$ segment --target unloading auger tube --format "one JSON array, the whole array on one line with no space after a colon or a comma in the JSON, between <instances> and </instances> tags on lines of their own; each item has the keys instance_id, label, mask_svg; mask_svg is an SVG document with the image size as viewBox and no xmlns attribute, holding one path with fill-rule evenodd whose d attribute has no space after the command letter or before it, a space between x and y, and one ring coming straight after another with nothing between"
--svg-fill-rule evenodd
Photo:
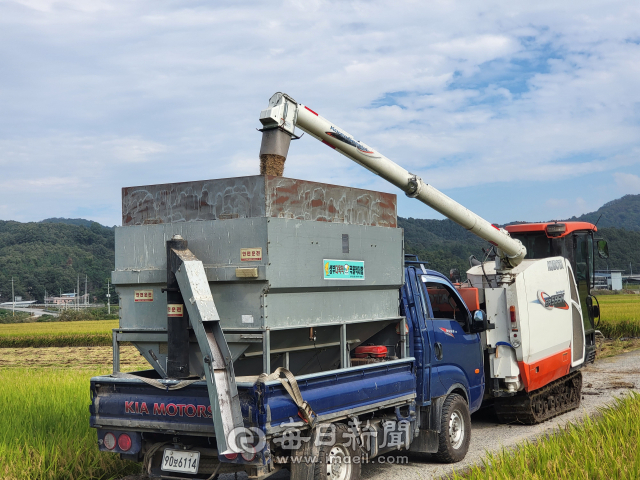
<instances>
[{"instance_id":1,"label":"unloading auger tube","mask_svg":"<svg viewBox=\"0 0 640 480\"><path fill-rule=\"evenodd\" d=\"M277 155L286 160L291 139L300 138L295 135L295 126L299 128L404 191L407 196L419 200L478 236L497 246L502 268L509 269L519 265L526 255L526 249L519 240L511 238L505 230L496 228L490 223L453 200L372 148L357 140L351 135L333 124L308 107L298 103L286 94L276 93L270 99L268 108L262 111L260 115L263 135L260 155Z\"/></svg>"}]
</instances>

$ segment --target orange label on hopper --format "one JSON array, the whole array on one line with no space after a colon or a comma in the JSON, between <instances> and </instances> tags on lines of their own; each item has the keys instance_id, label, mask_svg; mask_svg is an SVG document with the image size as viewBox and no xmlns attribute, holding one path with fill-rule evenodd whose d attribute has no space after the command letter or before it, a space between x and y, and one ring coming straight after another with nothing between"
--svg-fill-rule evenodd
<instances>
[{"instance_id":1,"label":"orange label on hopper","mask_svg":"<svg viewBox=\"0 0 640 480\"><path fill-rule=\"evenodd\" d=\"M183 317L183 305L181 304L168 304L167 307L167 316L170 317Z\"/></svg>"},{"instance_id":2,"label":"orange label on hopper","mask_svg":"<svg viewBox=\"0 0 640 480\"><path fill-rule=\"evenodd\" d=\"M262 248L242 248L240 251L241 261L262 261Z\"/></svg>"},{"instance_id":3,"label":"orange label on hopper","mask_svg":"<svg viewBox=\"0 0 640 480\"><path fill-rule=\"evenodd\" d=\"M134 293L134 302L153 302L153 290L135 290Z\"/></svg>"}]
</instances>

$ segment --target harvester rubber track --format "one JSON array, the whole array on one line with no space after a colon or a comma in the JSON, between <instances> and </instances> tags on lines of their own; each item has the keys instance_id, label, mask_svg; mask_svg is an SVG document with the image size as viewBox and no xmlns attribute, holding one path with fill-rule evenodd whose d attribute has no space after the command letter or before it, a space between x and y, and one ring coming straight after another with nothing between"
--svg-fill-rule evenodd
<instances>
[{"instance_id":1,"label":"harvester rubber track","mask_svg":"<svg viewBox=\"0 0 640 480\"><path fill-rule=\"evenodd\" d=\"M577 371L559 379L536 391L522 394L511 397L503 397L496 399L495 410L501 423L518 423L530 425L540 423L579 407L581 398L582 382L582 372Z\"/></svg>"}]
</instances>

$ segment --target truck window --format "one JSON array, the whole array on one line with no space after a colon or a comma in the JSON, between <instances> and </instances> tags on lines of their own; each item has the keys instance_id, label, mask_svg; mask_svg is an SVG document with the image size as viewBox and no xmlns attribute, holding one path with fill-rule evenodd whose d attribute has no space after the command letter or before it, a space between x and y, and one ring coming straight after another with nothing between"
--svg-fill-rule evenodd
<instances>
[{"instance_id":1,"label":"truck window","mask_svg":"<svg viewBox=\"0 0 640 480\"><path fill-rule=\"evenodd\" d=\"M452 291L449 287L443 284L432 282L424 282L429 298L433 313L434 319L456 320L463 328L465 332L469 333L468 324L468 314L461 300Z\"/></svg>"}]
</instances>

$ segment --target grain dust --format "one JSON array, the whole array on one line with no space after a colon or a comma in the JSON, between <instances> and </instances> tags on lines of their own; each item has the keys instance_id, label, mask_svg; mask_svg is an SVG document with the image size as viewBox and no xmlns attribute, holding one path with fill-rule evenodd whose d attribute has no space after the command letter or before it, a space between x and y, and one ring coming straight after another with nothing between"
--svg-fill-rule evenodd
<instances>
[{"instance_id":1,"label":"grain dust","mask_svg":"<svg viewBox=\"0 0 640 480\"><path fill-rule=\"evenodd\" d=\"M282 156L274 154L261 154L260 157L260 174L262 175L283 176L285 162L286 158Z\"/></svg>"}]
</instances>

